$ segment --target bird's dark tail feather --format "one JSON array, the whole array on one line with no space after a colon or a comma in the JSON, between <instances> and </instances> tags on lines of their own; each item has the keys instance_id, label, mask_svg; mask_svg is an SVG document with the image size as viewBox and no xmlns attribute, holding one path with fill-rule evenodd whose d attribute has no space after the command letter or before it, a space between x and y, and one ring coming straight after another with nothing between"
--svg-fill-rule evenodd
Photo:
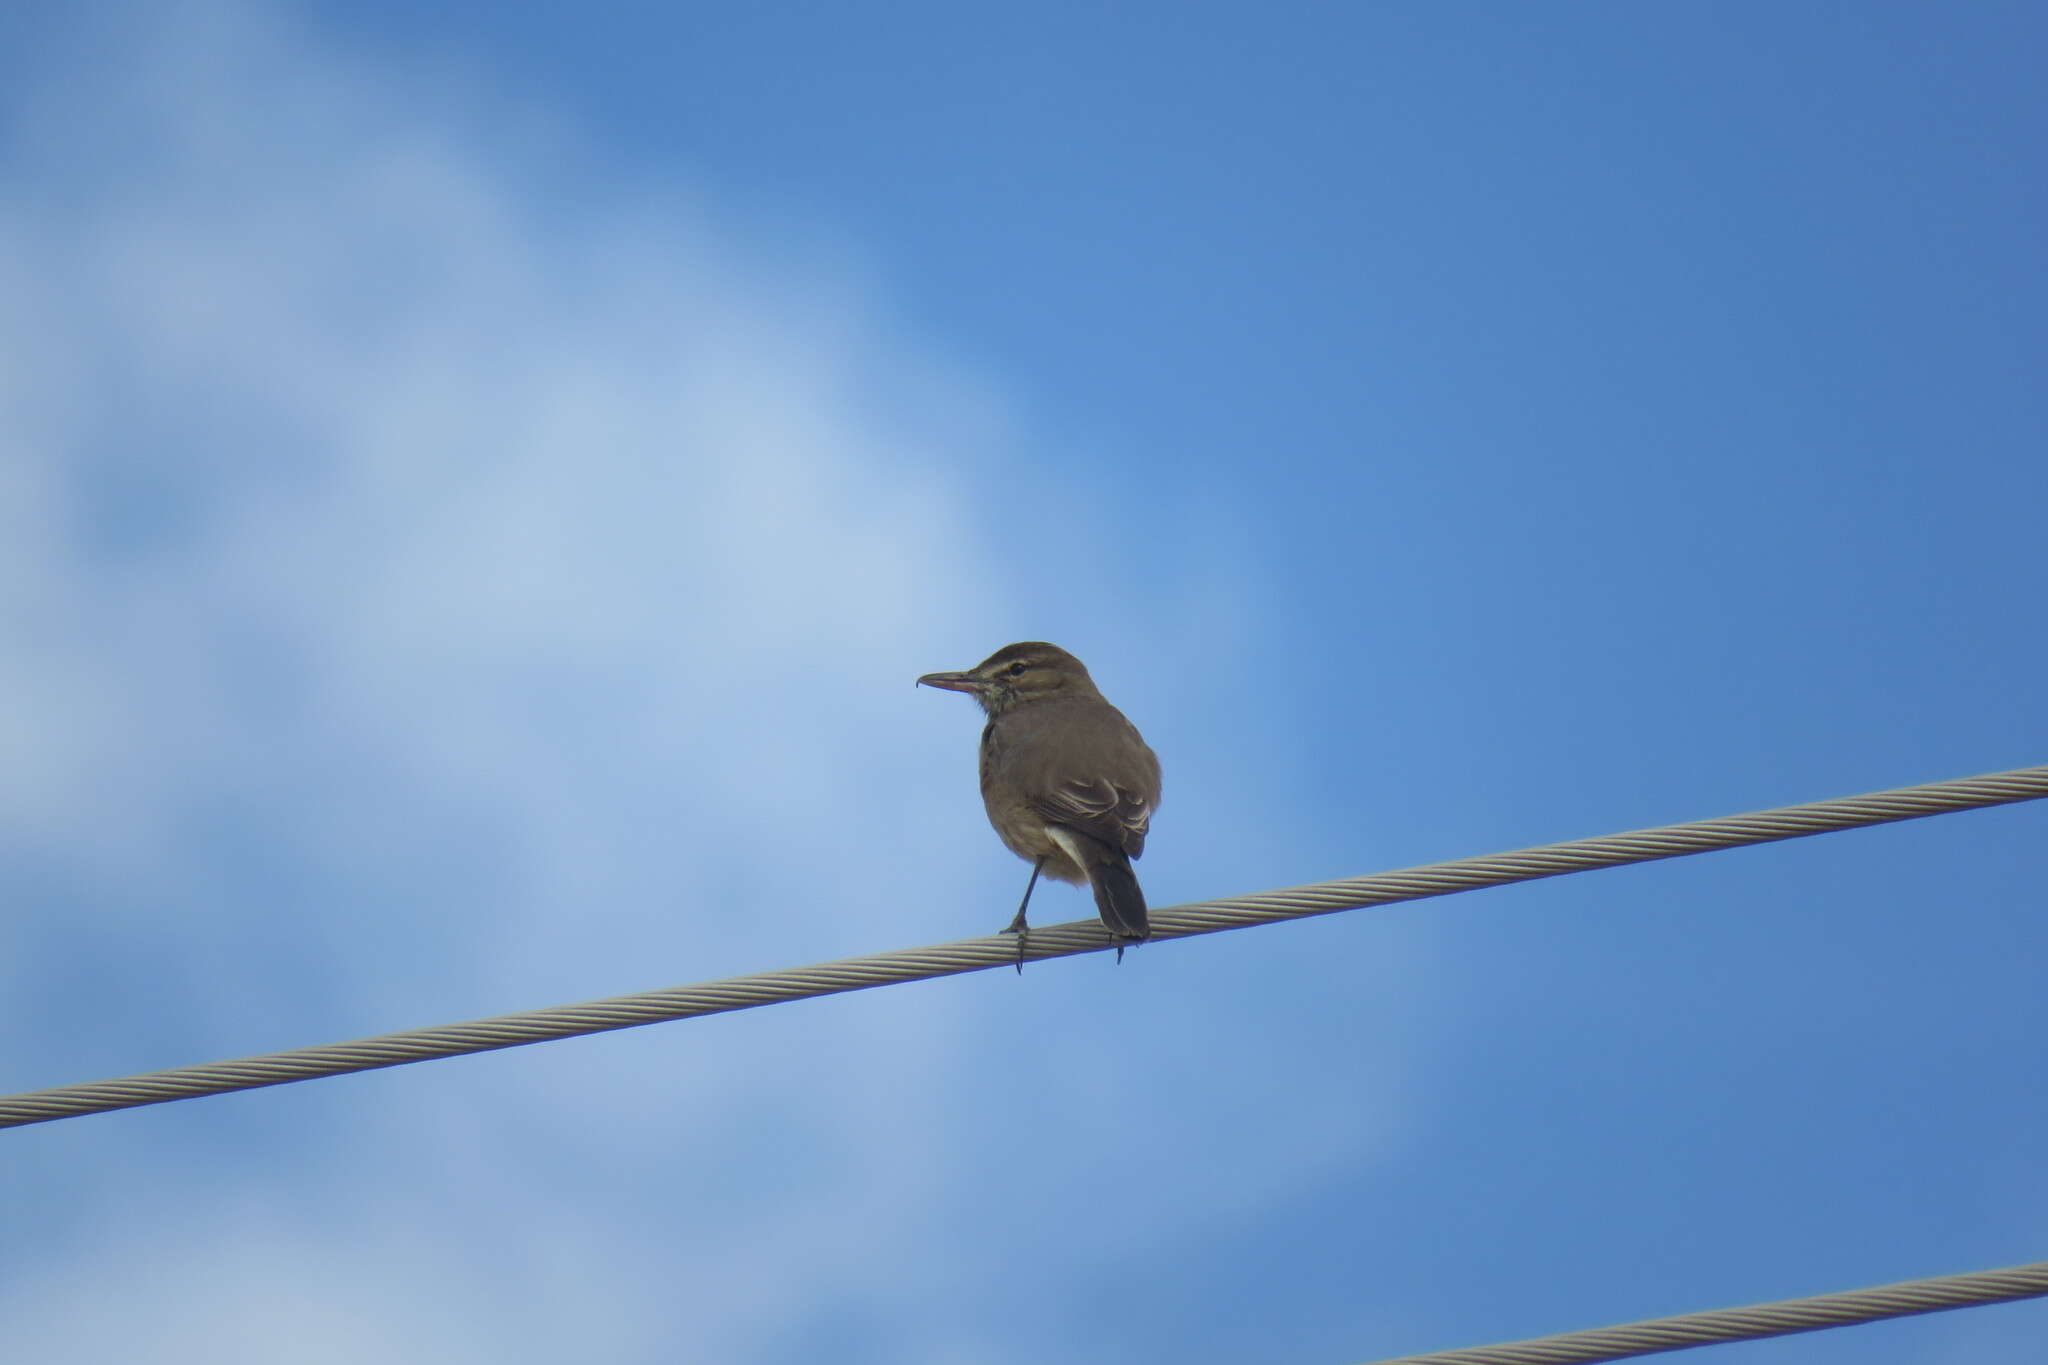
<instances>
[{"instance_id":1,"label":"bird's dark tail feather","mask_svg":"<svg viewBox=\"0 0 2048 1365\"><path fill-rule=\"evenodd\" d=\"M1151 934L1145 897L1129 861L1121 852L1104 848L1102 858L1092 860L1087 870L1100 917L1112 935L1120 941L1143 941Z\"/></svg>"}]
</instances>

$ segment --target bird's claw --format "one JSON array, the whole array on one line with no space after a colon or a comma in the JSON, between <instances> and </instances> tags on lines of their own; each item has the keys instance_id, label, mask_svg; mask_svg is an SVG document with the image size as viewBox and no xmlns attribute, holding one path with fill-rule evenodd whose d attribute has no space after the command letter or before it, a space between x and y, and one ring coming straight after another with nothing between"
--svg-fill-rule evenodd
<instances>
[{"instance_id":1,"label":"bird's claw","mask_svg":"<svg viewBox=\"0 0 2048 1365\"><path fill-rule=\"evenodd\" d=\"M1021 975L1028 943L1029 927L1021 914L1000 932L1004 934L1013 934L1017 936L1017 950L1015 968L1017 974Z\"/></svg>"}]
</instances>

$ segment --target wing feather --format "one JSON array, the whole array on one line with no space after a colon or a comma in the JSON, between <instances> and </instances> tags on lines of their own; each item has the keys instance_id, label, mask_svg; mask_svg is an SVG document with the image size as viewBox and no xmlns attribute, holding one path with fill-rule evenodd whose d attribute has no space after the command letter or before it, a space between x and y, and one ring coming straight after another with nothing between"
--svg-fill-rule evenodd
<instances>
[{"instance_id":1,"label":"wing feather","mask_svg":"<svg viewBox=\"0 0 2048 1365\"><path fill-rule=\"evenodd\" d=\"M1141 853L1149 827L1152 806L1140 793L1101 778L1091 779L1067 779L1033 798L1033 807L1049 822L1076 828L1133 857Z\"/></svg>"}]
</instances>

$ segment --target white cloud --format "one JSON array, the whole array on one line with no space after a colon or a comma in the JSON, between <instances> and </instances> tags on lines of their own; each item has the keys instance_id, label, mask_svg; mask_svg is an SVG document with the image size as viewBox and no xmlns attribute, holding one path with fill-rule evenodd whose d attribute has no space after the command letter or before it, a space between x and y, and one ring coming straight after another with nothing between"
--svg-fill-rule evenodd
<instances>
[{"instance_id":1,"label":"white cloud","mask_svg":"<svg viewBox=\"0 0 2048 1365\"><path fill-rule=\"evenodd\" d=\"M13 922L0 1008L24 1085L257 1050L956 935L970 890L1013 880L967 800L974 719L909 684L1010 608L970 541L974 466L1016 460L1021 439L993 391L906 340L841 262L761 258L679 190L579 182L570 139L541 130L546 158L523 159L502 108L436 92L435 72L376 73L259 10L224 4L141 20L94 68L8 97L21 136L0 194L0 633L0 872L62 892ZM0 1277L0 1308L40 1360L96 1359L147 1320L161 1359L745 1358L789 1339L793 1312L910 1303L950 1266L910 1270L983 1179L960 1147L965 1089L1001 1024L957 990L933 987L523 1052L120 1120L79 1140L38 1129L9 1198L9 1223L59 1232L33 1271ZM1163 1097L1073 1078L1049 1092L1116 1139ZM1292 1161L1240 1186L1240 1201L1302 1179L1366 1121L1336 1108ZM1160 1183L1127 1196L1156 1237L1181 1198ZM1289 1065L1243 1043L1206 1054L1280 1081ZM972 1348L927 1325L904 1358L963 1359ZM1228 1126L1145 1160L1215 1162ZM1050 1181L1096 1162L1080 1146L1042 1154ZM957 841L912 834L935 807L958 819ZM61 1214L36 1191L81 1190ZM1079 1255L1128 1253L1091 1233Z\"/></svg>"},{"instance_id":2,"label":"white cloud","mask_svg":"<svg viewBox=\"0 0 2048 1365\"><path fill-rule=\"evenodd\" d=\"M411 85L327 59L257 10L188 8L110 59L110 86L131 88L120 129L98 113L98 140L146 129L151 157L84 160L55 197L39 181L17 182L6 211L11 261L35 286L8 319L7 429L25 434L9 469L10 637L7 771L10 828L59 839L145 828L176 805L162 785L243 781L251 767L345 759L373 787L397 780L473 802L489 788L529 837L600 840L618 817L597 762L663 777L708 764L675 813L711 837L736 815L843 796L832 780L793 783L788 765L838 741L877 673L895 682L984 586L966 549L950 453L984 454L1006 437L978 394L952 398L958 425L904 425L920 390L948 386L844 285L791 261L767 275L676 196L670 212L589 201L565 216L547 178L492 173L503 148L465 144L489 118L452 116ZM50 168L104 90L44 92L25 164ZM892 391L894 423L876 418L875 389Z\"/></svg>"},{"instance_id":3,"label":"white cloud","mask_svg":"<svg viewBox=\"0 0 2048 1365\"><path fill-rule=\"evenodd\" d=\"M262 12L223 6L146 22L97 82L15 93L25 135L1 204L9 282L0 427L7 431L0 841L21 885L40 867L104 922L70 924L71 943L147 943L152 990L115 1027L175 1026L246 1047L523 1003L560 981L623 990L850 944L838 916L870 913L859 942L889 944L885 899L816 874L890 848L894 805L864 787L867 762L977 580L948 456L1007 440L987 398L924 362L844 280L802 261L749 261L681 197L563 211L550 178L494 170L506 148L476 141L492 110L449 110L418 85L338 61ZM180 1254L133 1232L86 1260L49 1259L36 1292L13 1276L10 1317L80 1346L68 1306L126 1280L151 1312L175 1302L163 1340L236 1358L360 1359L371 1353L504 1359L609 1322L622 1349L674 1306L617 1263L645 1253L592 1227L575 1194L546 1188L514 1133L559 1112L586 1116L562 1147L651 1179L701 1142L714 1186L733 1178L761 1049L731 1034L666 1066L667 1100L609 1059L647 1049L598 1043L574 1056L379 1089L403 1104L378 1127L432 1132L439 1095L480 1107L500 1141L426 1145L421 1169L387 1173L353 1229L281 1212L177 1216ZM830 1127L855 1172L846 1199L747 1200L743 1233L662 1268L697 1281L718 1336L760 1324L743 1304L787 1272L816 1288L839 1228L876 1225L869 1204L921 1195L890 1137L928 1104L933 1063L880 1108L816 1064L783 1122ZM66 1050L32 983L56 968L32 950L64 927L18 920L10 1070L88 1064L120 1047ZM461 1266L475 1236L534 1239L520 1320L470 1271L431 1310L403 1266ZM947 1051L894 1010L865 1009L808 1056ZM407 1250L406 1209L431 1196L494 1211ZM643 1143L604 1132L604 1113L666 1121ZM939 761L937 726L927 750L880 758L883 774ZM604 1283L628 1310L585 1313ZM125 1193L104 1169L87 1208ZM911 420L933 394L946 417Z\"/></svg>"}]
</instances>

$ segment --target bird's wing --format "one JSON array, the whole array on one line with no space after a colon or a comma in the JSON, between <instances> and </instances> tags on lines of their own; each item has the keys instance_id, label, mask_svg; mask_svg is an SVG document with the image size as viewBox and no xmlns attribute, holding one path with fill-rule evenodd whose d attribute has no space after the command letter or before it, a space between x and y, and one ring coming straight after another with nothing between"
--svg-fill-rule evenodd
<instances>
[{"instance_id":1,"label":"bird's wing","mask_svg":"<svg viewBox=\"0 0 2048 1365\"><path fill-rule=\"evenodd\" d=\"M1133 857L1141 855L1153 807L1143 794L1105 779L1067 779L1034 796L1032 805L1048 821L1081 831Z\"/></svg>"}]
</instances>

